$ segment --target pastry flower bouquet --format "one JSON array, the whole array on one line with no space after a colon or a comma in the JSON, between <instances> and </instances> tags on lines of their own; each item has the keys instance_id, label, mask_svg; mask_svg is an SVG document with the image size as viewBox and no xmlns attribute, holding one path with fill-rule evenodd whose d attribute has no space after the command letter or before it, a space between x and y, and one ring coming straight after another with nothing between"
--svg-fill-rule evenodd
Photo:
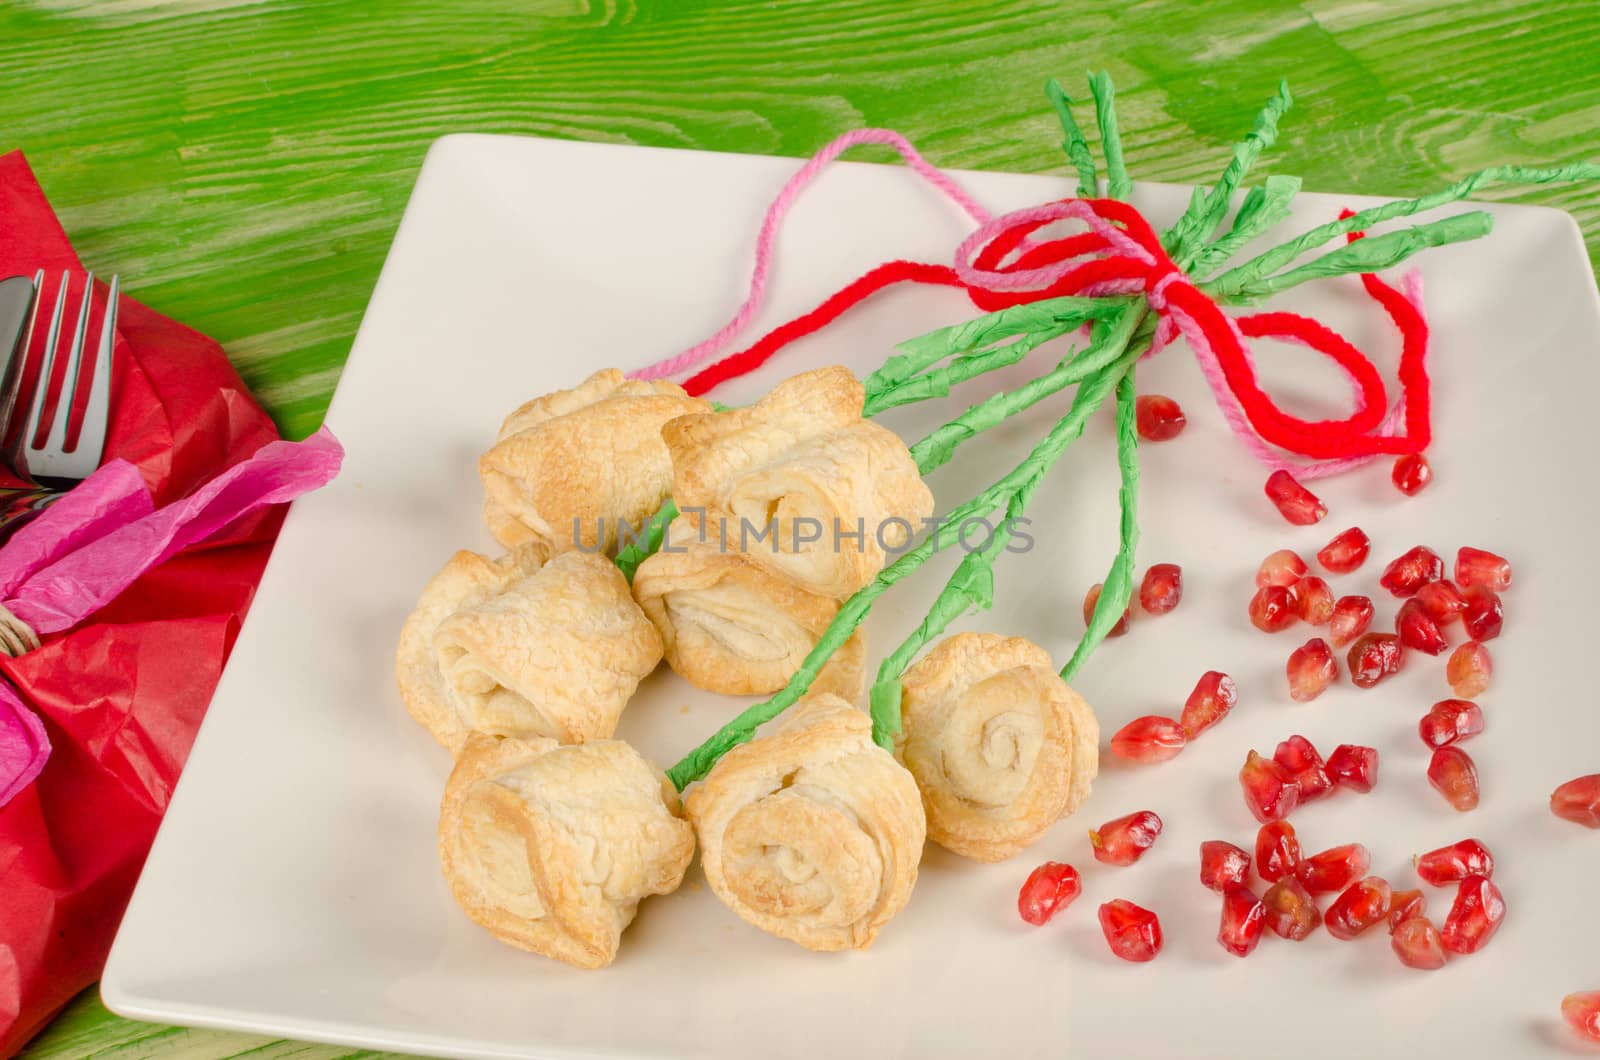
<instances>
[{"instance_id":1,"label":"pastry flower bouquet","mask_svg":"<svg viewBox=\"0 0 1600 1060\"><path fill-rule=\"evenodd\" d=\"M973 860L998 861L1026 848L1085 799L1098 768L1099 724L1069 683L1128 608L1137 538L1136 365L1181 335L1199 360L1225 418L1256 458L1302 479L1338 472L1384 455L1420 454L1431 440L1426 321L1418 291L1397 289L1374 275L1426 248L1486 235L1491 218L1477 210L1362 237L1367 227L1457 201L1487 183L1594 179L1600 166L1487 170L1433 194L1344 214L1240 263L1239 251L1284 219L1300 182L1276 175L1248 188L1244 180L1291 101L1285 88L1269 101L1213 186L1196 190L1185 214L1160 233L1130 205L1110 79L1091 78L1107 191L1064 92L1048 86L1079 181L1077 195L993 219L893 133L868 130L842 138L800 172L793 191L852 143L888 142L979 221L949 267L895 261L870 272L807 315L679 385L662 379L708 356L754 314L766 258L763 242L755 292L738 320L703 346L628 377L612 368L513 411L480 461L486 524L506 555L456 554L428 584L400 636L397 675L408 710L455 758L439 821L440 856L454 896L469 916L503 941L587 968L609 964L642 898L678 888L698 846L711 890L747 923L816 951L865 947L910 899L925 838ZM1042 647L1020 636L944 632L954 619L992 603L994 569L1044 478L1107 401L1115 405L1121 540L1079 645L1060 668ZM909 341L865 380L831 366L793 375L748 408L721 408L698 396L880 288L905 281L962 287L984 315ZM664 773L612 734L636 687L663 660L685 680L714 693L763 696ZM1229 314L1305 282L1353 273L1401 335L1400 397L1392 403L1376 367L1342 336L1315 320L1281 311ZM1061 412L1025 459L917 536L936 506L923 477L986 429L1045 401ZM1249 341L1288 338L1330 357L1350 379L1356 407L1344 420L1305 421L1281 409L1257 382ZM955 385L1018 363L1040 344L1066 336L1073 344L1056 365L1019 386L994 392L911 445L872 419L887 408L944 398ZM880 596L958 542L966 551L915 632L883 656L867 688L863 622ZM978 548L963 539L964 525L980 518L997 527ZM767 241L792 193L787 190L768 216ZM1047 235L1056 222L1077 222L1071 235Z\"/></svg>"}]
</instances>

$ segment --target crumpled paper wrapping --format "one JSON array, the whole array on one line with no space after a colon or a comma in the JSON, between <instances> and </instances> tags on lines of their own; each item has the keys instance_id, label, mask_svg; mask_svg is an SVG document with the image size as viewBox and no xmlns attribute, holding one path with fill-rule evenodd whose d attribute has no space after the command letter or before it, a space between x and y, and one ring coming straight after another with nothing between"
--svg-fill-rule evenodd
<instances>
[{"instance_id":1,"label":"crumpled paper wrapping","mask_svg":"<svg viewBox=\"0 0 1600 1060\"><path fill-rule=\"evenodd\" d=\"M267 559L289 495L277 432L214 341L126 297L121 299L106 468L93 491L61 501L43 516L64 525L76 502L82 527L64 543L25 528L0 555L0 600L42 632L42 647L0 664L16 702L0 699L1 757L0 822L0 1056L12 1054L75 994L97 978L125 906ZM0 157L0 275L82 268L20 152ZM304 453L315 464L333 458L332 439L310 440ZM259 462L232 479L212 480L259 454ZM15 772L19 760L43 764L31 780ZM130 579L128 561L156 563ZM74 626L83 608L99 609Z\"/></svg>"}]
</instances>

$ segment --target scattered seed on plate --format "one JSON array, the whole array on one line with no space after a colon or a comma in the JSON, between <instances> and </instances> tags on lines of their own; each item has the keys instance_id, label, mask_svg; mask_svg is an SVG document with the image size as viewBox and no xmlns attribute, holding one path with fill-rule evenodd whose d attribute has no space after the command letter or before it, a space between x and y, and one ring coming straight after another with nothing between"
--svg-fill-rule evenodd
<instances>
[{"instance_id":1,"label":"scattered seed on plate","mask_svg":"<svg viewBox=\"0 0 1600 1060\"><path fill-rule=\"evenodd\" d=\"M1393 561L1386 567L1379 580L1381 586L1400 599L1412 596L1424 585L1443 577L1444 569L1442 558L1426 546L1416 546Z\"/></svg>"},{"instance_id":2,"label":"scattered seed on plate","mask_svg":"<svg viewBox=\"0 0 1600 1060\"><path fill-rule=\"evenodd\" d=\"M1147 394L1136 397L1135 410L1136 428L1140 437L1147 441L1158 442L1170 440L1180 434L1186 426L1187 420L1178 402L1167 396L1156 394Z\"/></svg>"},{"instance_id":3,"label":"scattered seed on plate","mask_svg":"<svg viewBox=\"0 0 1600 1060\"><path fill-rule=\"evenodd\" d=\"M1135 719L1119 730L1111 739L1111 751L1118 757L1138 763L1155 763L1169 760L1177 756L1185 747L1186 739L1182 726L1171 718L1152 715Z\"/></svg>"},{"instance_id":4,"label":"scattered seed on plate","mask_svg":"<svg viewBox=\"0 0 1600 1060\"><path fill-rule=\"evenodd\" d=\"M1159 919L1154 912L1125 899L1116 899L1099 906L1098 917L1104 935L1113 954L1125 960L1133 962L1146 962L1154 959L1162 947L1163 939Z\"/></svg>"},{"instance_id":5,"label":"scattered seed on plate","mask_svg":"<svg viewBox=\"0 0 1600 1060\"><path fill-rule=\"evenodd\" d=\"M1197 735L1221 721L1237 703L1237 691L1235 683L1229 675L1218 671L1207 671L1199 680L1187 699L1179 720L1187 738L1193 740Z\"/></svg>"},{"instance_id":6,"label":"scattered seed on plate","mask_svg":"<svg viewBox=\"0 0 1600 1060\"><path fill-rule=\"evenodd\" d=\"M1222 898L1222 909L1217 939L1224 949L1237 957L1246 957L1258 944L1265 928L1266 912L1264 904L1249 888L1240 883L1226 889Z\"/></svg>"},{"instance_id":7,"label":"scattered seed on plate","mask_svg":"<svg viewBox=\"0 0 1600 1060\"><path fill-rule=\"evenodd\" d=\"M1454 902L1444 921L1441 933L1444 948L1457 954L1468 955L1482 949L1496 933L1506 914L1506 908L1502 894L1492 881L1482 876L1469 876L1460 883Z\"/></svg>"},{"instance_id":8,"label":"scattered seed on plate","mask_svg":"<svg viewBox=\"0 0 1600 1060\"><path fill-rule=\"evenodd\" d=\"M1475 764L1469 755L1460 748L1452 745L1436 748L1427 769L1427 775L1430 783L1457 812L1466 812L1476 808L1479 802L1479 779Z\"/></svg>"},{"instance_id":9,"label":"scattered seed on plate","mask_svg":"<svg viewBox=\"0 0 1600 1060\"><path fill-rule=\"evenodd\" d=\"M1560 818L1591 828L1600 828L1600 774L1591 774L1576 778L1559 786L1550 798L1550 806L1553 813Z\"/></svg>"},{"instance_id":10,"label":"scattered seed on plate","mask_svg":"<svg viewBox=\"0 0 1600 1060\"><path fill-rule=\"evenodd\" d=\"M1480 707L1472 701L1459 699L1447 699L1436 702L1419 723L1419 734L1423 742L1430 748L1442 747L1481 733L1484 728L1484 718Z\"/></svg>"},{"instance_id":11,"label":"scattered seed on plate","mask_svg":"<svg viewBox=\"0 0 1600 1060\"><path fill-rule=\"evenodd\" d=\"M1415 857L1414 862L1417 873L1424 882L1437 887L1459 882L1473 875L1492 878L1494 865L1492 854L1481 841L1469 838Z\"/></svg>"},{"instance_id":12,"label":"scattered seed on plate","mask_svg":"<svg viewBox=\"0 0 1600 1060\"><path fill-rule=\"evenodd\" d=\"M1140 811L1106 822L1100 828L1088 832L1095 859L1108 865L1119 866L1133 865L1155 842L1162 832L1162 822L1159 816L1150 811Z\"/></svg>"},{"instance_id":13,"label":"scattered seed on plate","mask_svg":"<svg viewBox=\"0 0 1600 1060\"><path fill-rule=\"evenodd\" d=\"M1090 624L1103 589L1103 583L1096 583L1087 591L1083 605L1083 618L1086 627ZM1130 619L1130 611L1126 608L1123 614L1107 633L1108 637L1122 636L1128 632Z\"/></svg>"},{"instance_id":14,"label":"scattered seed on plate","mask_svg":"<svg viewBox=\"0 0 1600 1060\"><path fill-rule=\"evenodd\" d=\"M1336 574L1346 574L1354 572L1365 562L1370 553L1371 544L1368 535L1358 527L1352 527L1337 535L1317 553L1318 560L1325 569Z\"/></svg>"},{"instance_id":15,"label":"scattered seed on plate","mask_svg":"<svg viewBox=\"0 0 1600 1060\"><path fill-rule=\"evenodd\" d=\"M1469 547L1463 547L1458 550L1455 568L1455 582L1464 590L1475 585L1482 585L1497 592L1504 592L1512 585L1512 568L1508 560L1492 552Z\"/></svg>"},{"instance_id":16,"label":"scattered seed on plate","mask_svg":"<svg viewBox=\"0 0 1600 1060\"><path fill-rule=\"evenodd\" d=\"M1382 877L1370 876L1353 883L1342 892L1324 914L1324 922L1330 934L1342 940L1352 940L1387 917L1392 897L1390 885Z\"/></svg>"},{"instance_id":17,"label":"scattered seed on plate","mask_svg":"<svg viewBox=\"0 0 1600 1060\"><path fill-rule=\"evenodd\" d=\"M1334 783L1320 754L1306 737L1296 734L1279 743L1272 758L1296 783L1299 789L1298 802L1303 805L1332 792Z\"/></svg>"},{"instance_id":18,"label":"scattered seed on plate","mask_svg":"<svg viewBox=\"0 0 1600 1060\"><path fill-rule=\"evenodd\" d=\"M1377 749L1367 746L1345 744L1337 746L1327 761L1328 772L1336 784L1363 793L1370 792L1376 784L1379 758Z\"/></svg>"},{"instance_id":19,"label":"scattered seed on plate","mask_svg":"<svg viewBox=\"0 0 1600 1060\"><path fill-rule=\"evenodd\" d=\"M1265 758L1252 749L1238 775L1246 804L1255 818L1262 823L1285 818L1295 809L1299 800L1299 786L1292 776L1272 759Z\"/></svg>"},{"instance_id":20,"label":"scattered seed on plate","mask_svg":"<svg viewBox=\"0 0 1600 1060\"><path fill-rule=\"evenodd\" d=\"M1200 881L1207 889L1220 893L1226 890L1228 886L1243 883L1248 877L1251 865L1251 858L1248 852L1231 843L1218 840L1203 841L1200 848Z\"/></svg>"},{"instance_id":21,"label":"scattered seed on plate","mask_svg":"<svg viewBox=\"0 0 1600 1060\"><path fill-rule=\"evenodd\" d=\"M1394 484L1406 496L1414 496L1425 488L1432 479L1431 466L1422 454L1407 454L1398 458L1394 464L1391 476Z\"/></svg>"},{"instance_id":22,"label":"scattered seed on plate","mask_svg":"<svg viewBox=\"0 0 1600 1060\"><path fill-rule=\"evenodd\" d=\"M1303 486L1289 472L1279 469L1270 475L1264 487L1266 495L1285 519L1293 525L1313 525L1327 515L1326 505L1314 494Z\"/></svg>"},{"instance_id":23,"label":"scattered seed on plate","mask_svg":"<svg viewBox=\"0 0 1600 1060\"><path fill-rule=\"evenodd\" d=\"M1456 697L1470 700L1483 693L1489 686L1493 669L1492 659L1486 646L1476 641L1469 641L1457 647L1448 659L1445 676Z\"/></svg>"},{"instance_id":24,"label":"scattered seed on plate","mask_svg":"<svg viewBox=\"0 0 1600 1060\"><path fill-rule=\"evenodd\" d=\"M1311 639L1291 653L1285 665L1290 697L1297 702L1308 702L1318 697L1337 678L1338 670L1333 651L1323 639L1319 637Z\"/></svg>"},{"instance_id":25,"label":"scattered seed on plate","mask_svg":"<svg viewBox=\"0 0 1600 1060\"><path fill-rule=\"evenodd\" d=\"M1329 638L1333 648L1343 648L1365 633L1370 625L1375 612L1374 606L1369 597L1358 595L1347 595L1336 601L1329 622Z\"/></svg>"},{"instance_id":26,"label":"scattered seed on plate","mask_svg":"<svg viewBox=\"0 0 1600 1060\"><path fill-rule=\"evenodd\" d=\"M1149 615L1162 615L1170 612L1178 606L1182 596L1182 572L1179 564L1157 563L1148 568L1141 582L1139 597L1141 608Z\"/></svg>"},{"instance_id":27,"label":"scattered seed on plate","mask_svg":"<svg viewBox=\"0 0 1600 1060\"><path fill-rule=\"evenodd\" d=\"M1045 862L1032 871L1020 889L1017 902L1019 914L1024 921L1033 925L1043 925L1080 895L1082 887L1080 875L1072 865L1056 862Z\"/></svg>"},{"instance_id":28,"label":"scattered seed on plate","mask_svg":"<svg viewBox=\"0 0 1600 1060\"><path fill-rule=\"evenodd\" d=\"M1286 877L1271 885L1262 898L1268 929L1280 937L1293 941L1304 940L1322 923L1322 915L1309 891L1295 877Z\"/></svg>"},{"instance_id":29,"label":"scattered seed on plate","mask_svg":"<svg viewBox=\"0 0 1600 1060\"><path fill-rule=\"evenodd\" d=\"M1295 877L1310 893L1334 893L1342 891L1368 871L1371 860L1369 849L1361 843L1351 843L1334 847L1303 859L1295 867Z\"/></svg>"}]
</instances>

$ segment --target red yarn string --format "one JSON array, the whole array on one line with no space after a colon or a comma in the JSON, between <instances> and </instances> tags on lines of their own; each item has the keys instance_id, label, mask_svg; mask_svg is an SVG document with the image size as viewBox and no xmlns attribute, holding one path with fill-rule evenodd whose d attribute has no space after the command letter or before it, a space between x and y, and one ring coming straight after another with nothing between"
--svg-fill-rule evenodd
<instances>
[{"instance_id":1,"label":"red yarn string","mask_svg":"<svg viewBox=\"0 0 1600 1060\"><path fill-rule=\"evenodd\" d=\"M1341 335L1317 321L1295 313L1273 312L1242 316L1231 322L1219 305L1180 274L1147 221L1129 205L1117 200L1086 200L1093 211L1133 242L1149 259L1142 261L1094 230L1025 246L1028 236L1051 222L1034 219L1008 226L975 253L971 268L999 276L1087 258L1044 287L1026 290L1001 290L963 281L957 271L946 266L896 260L869 271L807 313L776 328L748 348L711 365L685 382L689 394L703 394L722 382L754 370L784 346L823 327L876 292L903 282L963 287L976 307L989 311L1048 298L1081 294L1106 285L1141 284L1161 313L1175 307L1199 327L1216 356L1219 370L1249 423L1264 441L1304 456L1325 459L1420 451L1430 442L1430 385L1424 363L1428 334L1421 312L1402 293L1371 274L1361 276L1365 290L1384 310L1403 337L1399 374L1407 432L1400 437L1374 433L1387 414L1388 399L1381 376L1372 361ZM1286 413L1260 386L1240 336L1293 339L1330 358L1348 373L1360 395L1359 408L1348 418L1310 421Z\"/></svg>"}]
</instances>

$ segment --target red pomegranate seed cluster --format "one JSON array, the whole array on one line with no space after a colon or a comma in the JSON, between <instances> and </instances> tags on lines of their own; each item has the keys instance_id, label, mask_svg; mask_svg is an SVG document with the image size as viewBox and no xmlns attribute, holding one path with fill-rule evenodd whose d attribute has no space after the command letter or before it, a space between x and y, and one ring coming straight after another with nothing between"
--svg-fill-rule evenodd
<instances>
[{"instance_id":1,"label":"red pomegranate seed cluster","mask_svg":"<svg viewBox=\"0 0 1600 1060\"><path fill-rule=\"evenodd\" d=\"M1505 917L1505 900L1491 880L1494 858L1480 840L1468 839L1414 858L1419 877L1430 886L1455 886L1455 894L1446 917L1438 926L1427 917L1427 898L1421 889L1395 891L1388 880L1369 873L1371 854L1361 843L1347 843L1304 857L1295 829L1285 821L1266 822L1257 833L1254 866L1266 889L1259 899L1250 883L1251 857L1243 848L1218 839L1201 844L1201 883L1222 897L1218 943L1230 953L1243 958L1254 950L1266 931L1293 942L1305 939L1322 926L1337 939L1355 940L1384 923L1397 959L1409 968L1430 969L1442 968L1451 955L1471 955L1488 943ZM1335 895L1325 910L1319 907L1317 895Z\"/></svg>"}]
</instances>

